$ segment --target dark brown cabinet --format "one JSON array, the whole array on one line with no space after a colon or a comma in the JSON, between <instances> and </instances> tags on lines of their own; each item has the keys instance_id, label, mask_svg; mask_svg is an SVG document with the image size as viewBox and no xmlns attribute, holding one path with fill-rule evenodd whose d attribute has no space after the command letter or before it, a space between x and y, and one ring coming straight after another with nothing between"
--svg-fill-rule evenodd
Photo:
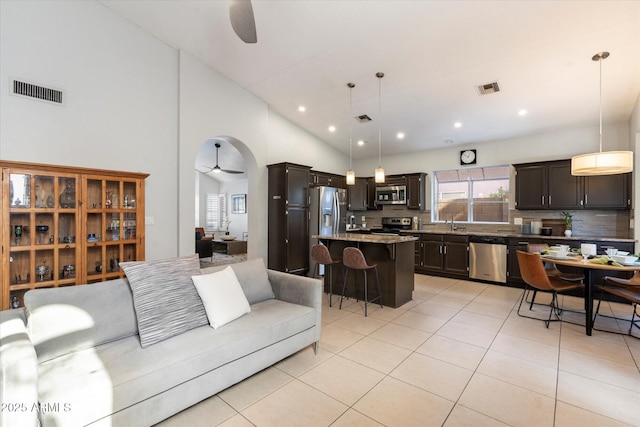
<instances>
[{"instance_id":1,"label":"dark brown cabinet","mask_svg":"<svg viewBox=\"0 0 640 427\"><path fill-rule=\"evenodd\" d=\"M316 171L311 170L309 174L309 186L326 186L346 189L346 181L344 176L324 172Z\"/></svg>"},{"instance_id":2,"label":"dark brown cabinet","mask_svg":"<svg viewBox=\"0 0 640 427\"><path fill-rule=\"evenodd\" d=\"M367 185L367 210L382 210L384 206L376 204L376 189L377 185L373 177L371 177L366 179Z\"/></svg>"},{"instance_id":3,"label":"dark brown cabinet","mask_svg":"<svg viewBox=\"0 0 640 427\"><path fill-rule=\"evenodd\" d=\"M414 259L415 271L432 274L457 277L468 277L468 240L467 236L441 234L419 233L406 233L420 238L415 243Z\"/></svg>"},{"instance_id":4,"label":"dark brown cabinet","mask_svg":"<svg viewBox=\"0 0 640 427\"><path fill-rule=\"evenodd\" d=\"M514 165L516 172L516 210L563 209L629 209L631 205L630 193L631 189L631 174L581 177L571 175L571 160L558 160L560 161L545 162Z\"/></svg>"},{"instance_id":5,"label":"dark brown cabinet","mask_svg":"<svg viewBox=\"0 0 640 427\"><path fill-rule=\"evenodd\" d=\"M268 166L268 268L280 271L298 274L306 274L309 268L309 175L310 167L289 163L280 163Z\"/></svg>"},{"instance_id":6,"label":"dark brown cabinet","mask_svg":"<svg viewBox=\"0 0 640 427\"><path fill-rule=\"evenodd\" d=\"M368 203L367 180L364 178L356 178L354 185L349 185L347 189L348 205L348 210L353 211L366 211L368 208Z\"/></svg>"},{"instance_id":7,"label":"dark brown cabinet","mask_svg":"<svg viewBox=\"0 0 640 427\"><path fill-rule=\"evenodd\" d=\"M406 175L407 195L408 195L407 204L407 209L426 210L425 190L426 180L426 173L417 173L417 174Z\"/></svg>"}]
</instances>

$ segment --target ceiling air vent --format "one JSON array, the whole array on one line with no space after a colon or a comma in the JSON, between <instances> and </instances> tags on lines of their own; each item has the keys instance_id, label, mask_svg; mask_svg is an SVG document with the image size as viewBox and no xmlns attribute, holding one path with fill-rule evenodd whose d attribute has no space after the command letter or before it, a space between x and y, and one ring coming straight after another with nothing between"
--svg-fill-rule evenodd
<instances>
[{"instance_id":1,"label":"ceiling air vent","mask_svg":"<svg viewBox=\"0 0 640 427\"><path fill-rule=\"evenodd\" d=\"M23 96L63 105L63 92L60 90L49 88L22 81L15 79L11 79L11 93L15 95Z\"/></svg>"},{"instance_id":2,"label":"ceiling air vent","mask_svg":"<svg viewBox=\"0 0 640 427\"><path fill-rule=\"evenodd\" d=\"M356 116L355 119L362 123L370 122L372 119L368 115L364 114L362 115Z\"/></svg>"},{"instance_id":3,"label":"ceiling air vent","mask_svg":"<svg viewBox=\"0 0 640 427\"><path fill-rule=\"evenodd\" d=\"M501 91L499 85L497 81L489 83L480 85L477 86L478 95L482 96Z\"/></svg>"}]
</instances>

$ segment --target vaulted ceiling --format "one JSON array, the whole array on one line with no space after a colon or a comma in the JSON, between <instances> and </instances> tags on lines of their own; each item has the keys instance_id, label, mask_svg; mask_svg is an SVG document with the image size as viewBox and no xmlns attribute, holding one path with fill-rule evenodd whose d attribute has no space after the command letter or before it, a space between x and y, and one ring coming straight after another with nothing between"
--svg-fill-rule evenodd
<instances>
[{"instance_id":1,"label":"vaulted ceiling","mask_svg":"<svg viewBox=\"0 0 640 427\"><path fill-rule=\"evenodd\" d=\"M259 97L284 117L348 154L350 126L355 140L367 140L365 147L354 147L354 159L378 156L378 129L382 130L383 154L435 149L450 144L472 143L597 124L599 115L599 65L590 58L599 51L609 51L612 55L602 63L604 123L628 121L640 90L640 1L329 1L309 0L289 1L253 0L258 42L254 44L244 44L229 25L228 1L108 1L101 3L173 47L187 51ZM476 86L496 81L501 91L480 96ZM356 83L350 112L348 82ZM367 114L373 121L361 124L352 117ZM376 78L377 71L386 73L382 81ZM397 132L404 132L404 139L397 139ZM304 113L297 111L300 105L307 107Z\"/></svg>"}]
</instances>

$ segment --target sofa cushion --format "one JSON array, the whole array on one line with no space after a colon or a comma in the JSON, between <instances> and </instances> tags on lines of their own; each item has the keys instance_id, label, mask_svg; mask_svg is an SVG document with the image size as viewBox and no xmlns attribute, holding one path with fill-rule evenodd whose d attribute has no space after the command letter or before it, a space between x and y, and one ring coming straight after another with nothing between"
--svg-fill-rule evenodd
<instances>
[{"instance_id":1,"label":"sofa cushion","mask_svg":"<svg viewBox=\"0 0 640 427\"><path fill-rule=\"evenodd\" d=\"M39 363L70 352L85 349L137 334L137 327L131 291L126 280L119 279L90 285L30 290L25 295L24 300L30 337L35 347Z\"/></svg>"},{"instance_id":2,"label":"sofa cushion","mask_svg":"<svg viewBox=\"0 0 640 427\"><path fill-rule=\"evenodd\" d=\"M275 298L271 284L269 281L266 267L262 258L257 258L251 260L228 265L233 269L240 284L246 296L248 301L251 305L256 303ZM228 266L224 266L218 266L202 269L202 273L206 274L208 273L220 271Z\"/></svg>"},{"instance_id":3,"label":"sofa cushion","mask_svg":"<svg viewBox=\"0 0 640 427\"><path fill-rule=\"evenodd\" d=\"M232 268L228 267L221 271L203 275L192 276L192 280L202 300L211 326L216 329L230 322L251 311L249 304L245 295Z\"/></svg>"},{"instance_id":4,"label":"sofa cushion","mask_svg":"<svg viewBox=\"0 0 640 427\"><path fill-rule=\"evenodd\" d=\"M193 255L187 257L141 262L137 261L120 263L129 281L132 291L140 338L142 347L146 347L199 326L208 325L208 320L201 300L190 277L200 273L198 255Z\"/></svg>"},{"instance_id":5,"label":"sofa cushion","mask_svg":"<svg viewBox=\"0 0 640 427\"><path fill-rule=\"evenodd\" d=\"M40 377L39 392L41 402L66 402L73 410L42 413L44 425L85 425L154 396L249 354L262 350L269 351L271 345L307 331L315 326L315 310L308 307L273 299L253 305L250 313L218 329L213 329L208 326L194 329L146 348L141 348L135 336L64 356L40 365ZM281 354L282 359L289 354Z\"/></svg>"}]
</instances>

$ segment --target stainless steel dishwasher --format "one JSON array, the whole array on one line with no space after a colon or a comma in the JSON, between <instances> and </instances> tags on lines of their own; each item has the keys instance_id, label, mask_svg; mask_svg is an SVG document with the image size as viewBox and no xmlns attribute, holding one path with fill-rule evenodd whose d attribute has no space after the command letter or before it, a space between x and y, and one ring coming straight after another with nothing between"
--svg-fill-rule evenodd
<instances>
[{"instance_id":1,"label":"stainless steel dishwasher","mask_svg":"<svg viewBox=\"0 0 640 427\"><path fill-rule=\"evenodd\" d=\"M469 278L500 283L506 283L507 275L507 243L506 238L502 237L488 236L470 236L469 241Z\"/></svg>"}]
</instances>

